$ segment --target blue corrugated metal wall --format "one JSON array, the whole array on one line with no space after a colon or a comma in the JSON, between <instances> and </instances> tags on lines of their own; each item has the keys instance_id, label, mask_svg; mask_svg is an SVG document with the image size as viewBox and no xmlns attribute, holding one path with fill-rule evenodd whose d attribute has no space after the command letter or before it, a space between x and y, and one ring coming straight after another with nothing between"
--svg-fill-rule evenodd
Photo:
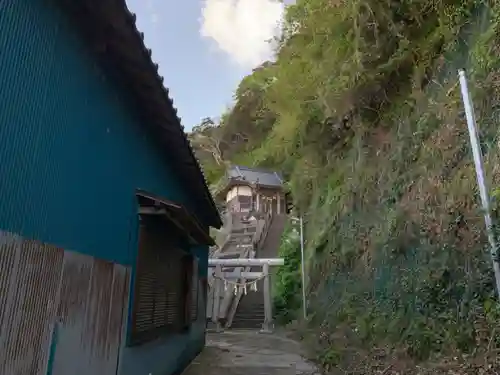
<instances>
[{"instance_id":1,"label":"blue corrugated metal wall","mask_svg":"<svg viewBox=\"0 0 500 375\"><path fill-rule=\"evenodd\" d=\"M85 51L80 40L62 17L55 17L55 12L45 5L43 0L6 0L0 10L0 228L67 248L125 264L132 264L131 254L125 254L129 239L119 235L130 231L132 213L135 209L134 189L142 188L176 201L186 202L181 190L166 166L162 164L160 155L152 149L147 138L94 61Z\"/></svg>"},{"instance_id":2,"label":"blue corrugated metal wall","mask_svg":"<svg viewBox=\"0 0 500 375\"><path fill-rule=\"evenodd\" d=\"M137 224L135 189L141 188L189 206L189 202L157 150L151 147L150 139L137 123L117 92L88 53L74 31L61 14L48 6L45 0L0 0L0 229L16 233L64 248L133 267L137 246ZM169 373L188 361L203 346L205 310L201 309L198 322L188 335L148 344L144 347L125 349L120 362L133 364L134 370L143 373L158 371ZM204 246L190 250L200 257L200 276L206 276L207 250ZM123 373L128 374L128 366L123 366Z\"/></svg>"}]
</instances>

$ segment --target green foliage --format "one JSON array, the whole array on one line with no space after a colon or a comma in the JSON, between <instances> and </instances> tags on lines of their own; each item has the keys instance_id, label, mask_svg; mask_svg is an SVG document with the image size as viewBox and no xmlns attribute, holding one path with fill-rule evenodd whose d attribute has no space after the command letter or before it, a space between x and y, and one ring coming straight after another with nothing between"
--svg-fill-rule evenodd
<instances>
[{"instance_id":1,"label":"green foliage","mask_svg":"<svg viewBox=\"0 0 500 375\"><path fill-rule=\"evenodd\" d=\"M250 141L233 144L229 160L281 169L287 178L297 208L307 215L307 266L310 277L308 289L311 317L305 326L303 336L312 338L311 347L326 369L343 369L345 373L376 373L397 361L401 373L410 373L418 360L431 368L438 358L447 358L448 365L458 364L465 354L486 363L497 348L498 310L484 230L457 77L457 68L467 69L480 128L486 171L492 186L500 186L500 153L498 147L498 119L500 115L500 6L476 0L403 1L357 0L298 0L287 8L284 35L278 42L276 63L265 64L242 82L235 97L236 103L222 125L233 132L244 129L246 134L255 134ZM280 272L276 305L285 321L296 318L292 311L300 307L300 280L296 263L298 246L286 236L281 251L290 264Z\"/></svg>"},{"instance_id":2,"label":"green foliage","mask_svg":"<svg viewBox=\"0 0 500 375\"><path fill-rule=\"evenodd\" d=\"M301 305L301 264L300 241L299 234L290 225L283 233L279 254L285 261L285 265L278 268L275 281L274 310L276 313L276 318L280 323L284 324L288 323L297 318L296 313Z\"/></svg>"}]
</instances>

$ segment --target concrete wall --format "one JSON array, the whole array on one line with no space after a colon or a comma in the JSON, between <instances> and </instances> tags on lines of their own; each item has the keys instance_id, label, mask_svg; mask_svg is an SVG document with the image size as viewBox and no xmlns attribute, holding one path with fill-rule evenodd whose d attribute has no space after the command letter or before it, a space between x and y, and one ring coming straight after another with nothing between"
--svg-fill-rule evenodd
<instances>
[{"instance_id":1,"label":"concrete wall","mask_svg":"<svg viewBox=\"0 0 500 375\"><path fill-rule=\"evenodd\" d=\"M161 153L149 135L144 131L144 126L130 109L134 106L109 79L86 49L70 23L46 0L17 0L0 2L0 150L0 229L59 248L66 249L130 268L133 281L137 248L138 222L135 189L140 188L195 209L183 191ZM199 322L189 334L151 343L146 346L134 348L123 348L120 360L124 374L170 374L202 348L204 308ZM208 253L208 247L184 250L196 252L202 264ZM200 264L200 273L207 272Z\"/></svg>"}]
</instances>

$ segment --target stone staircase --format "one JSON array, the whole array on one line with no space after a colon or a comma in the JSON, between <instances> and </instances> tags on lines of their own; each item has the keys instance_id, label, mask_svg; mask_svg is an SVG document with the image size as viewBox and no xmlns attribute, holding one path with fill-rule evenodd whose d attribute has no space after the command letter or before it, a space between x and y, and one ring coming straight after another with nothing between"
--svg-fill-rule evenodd
<instances>
[{"instance_id":1,"label":"stone staircase","mask_svg":"<svg viewBox=\"0 0 500 375\"><path fill-rule=\"evenodd\" d=\"M248 220L249 214L234 213L227 216L225 241L221 247L211 252L211 258L227 259L242 258L277 258L281 237L287 218L285 214L272 216L271 214L254 214L252 220ZM240 292L235 296L233 290L224 291L220 297L221 311L218 318L222 325L228 328L252 329L261 328L265 318L263 287L263 279L257 283L258 292L249 291L246 295ZM209 288L207 308L207 328L216 328L212 320L212 309L215 302L213 290L214 277L209 274ZM263 270L258 267L251 268L237 267L225 267L223 272L244 271L250 271L257 272Z\"/></svg>"},{"instance_id":2,"label":"stone staircase","mask_svg":"<svg viewBox=\"0 0 500 375\"><path fill-rule=\"evenodd\" d=\"M210 254L210 258L226 259L249 258L255 257L256 250L259 246L261 240L267 229L267 223L269 219L269 215L252 215L248 213L233 213L226 215L225 226L226 231L225 239L221 247L212 250ZM226 320L228 315L231 310L231 304L235 297L232 290L227 290L221 296L222 314L218 317L223 324ZM214 303L214 297L213 288L214 278L210 273L208 279L209 289L207 307L207 319L212 320L212 310ZM240 267L227 268L227 267L223 270L227 272L240 271L245 271Z\"/></svg>"},{"instance_id":3,"label":"stone staircase","mask_svg":"<svg viewBox=\"0 0 500 375\"><path fill-rule=\"evenodd\" d=\"M264 302L263 300L259 303L249 303L245 300L247 296L244 296L240 301L238 308L231 324L231 329L262 329L262 324L265 318Z\"/></svg>"},{"instance_id":4,"label":"stone staircase","mask_svg":"<svg viewBox=\"0 0 500 375\"><path fill-rule=\"evenodd\" d=\"M258 283L258 292L249 293L242 296L239 302L230 326L235 329L237 328L244 329L260 328L264 319L264 297L262 292L263 282L261 279ZM277 258L282 234L287 220L286 215L277 215L273 217L268 229L266 237L261 247L256 252L256 258ZM258 268L255 268L250 271L258 271Z\"/></svg>"}]
</instances>

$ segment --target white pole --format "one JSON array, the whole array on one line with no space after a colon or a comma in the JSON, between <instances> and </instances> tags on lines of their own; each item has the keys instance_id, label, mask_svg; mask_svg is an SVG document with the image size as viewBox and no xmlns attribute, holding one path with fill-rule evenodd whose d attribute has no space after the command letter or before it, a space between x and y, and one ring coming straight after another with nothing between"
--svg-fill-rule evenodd
<instances>
[{"instance_id":1,"label":"white pole","mask_svg":"<svg viewBox=\"0 0 500 375\"><path fill-rule=\"evenodd\" d=\"M491 254L496 283L497 292L497 296L500 296L500 266L498 260L498 255L496 242L493 230L492 221L490 214L490 206L484 174L481 151L477 133L477 129L472 102L469 93L466 76L464 70L459 70L459 78L465 111L473 156L475 165L477 180L484 212L484 218L486 226L487 234L491 249Z\"/></svg>"},{"instance_id":2,"label":"white pole","mask_svg":"<svg viewBox=\"0 0 500 375\"><path fill-rule=\"evenodd\" d=\"M305 268L305 262L304 245L303 224L303 216L301 215L299 221L300 219L300 235L301 257L301 265L302 287L302 299L303 315L304 319L307 319L307 310L306 299Z\"/></svg>"}]
</instances>

